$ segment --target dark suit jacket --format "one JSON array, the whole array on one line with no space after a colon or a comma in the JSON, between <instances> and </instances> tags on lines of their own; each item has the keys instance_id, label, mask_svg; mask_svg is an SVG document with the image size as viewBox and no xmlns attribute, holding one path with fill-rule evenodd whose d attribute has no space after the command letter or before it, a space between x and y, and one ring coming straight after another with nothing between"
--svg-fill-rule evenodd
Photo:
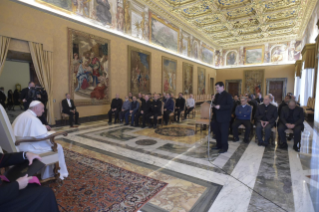
<instances>
[{"instance_id":1,"label":"dark suit jacket","mask_svg":"<svg viewBox=\"0 0 319 212\"><path fill-rule=\"evenodd\" d=\"M6 100L6 96L1 90L0 92L0 103L4 105Z\"/></svg>"},{"instance_id":2,"label":"dark suit jacket","mask_svg":"<svg viewBox=\"0 0 319 212\"><path fill-rule=\"evenodd\" d=\"M20 97L21 101L24 99L26 99L27 101L25 102L23 102L23 107L24 105L25 110L28 109L30 101L29 103L28 100L28 95L30 89L28 87L23 89L22 89L20 93Z\"/></svg>"},{"instance_id":3,"label":"dark suit jacket","mask_svg":"<svg viewBox=\"0 0 319 212\"><path fill-rule=\"evenodd\" d=\"M283 101L279 106L278 109L278 115L280 118L281 112L283 108L289 106L286 104L287 103Z\"/></svg>"},{"instance_id":4,"label":"dark suit jacket","mask_svg":"<svg viewBox=\"0 0 319 212\"><path fill-rule=\"evenodd\" d=\"M149 99L148 101L144 101L142 104L141 109L142 112L143 110L144 114L150 113L152 109L151 110L152 103Z\"/></svg>"},{"instance_id":5,"label":"dark suit jacket","mask_svg":"<svg viewBox=\"0 0 319 212\"><path fill-rule=\"evenodd\" d=\"M71 106L70 108L66 99L65 99L63 100L62 101L62 108L63 108L62 112L65 113L70 113L70 109L71 110L77 109L76 108L72 99L70 99L71 105Z\"/></svg>"},{"instance_id":6,"label":"dark suit jacket","mask_svg":"<svg viewBox=\"0 0 319 212\"><path fill-rule=\"evenodd\" d=\"M123 104L122 99L118 98L119 99L114 98L112 101L111 105L111 109L115 109L116 107L117 111L121 111L122 105Z\"/></svg>"},{"instance_id":7,"label":"dark suit jacket","mask_svg":"<svg viewBox=\"0 0 319 212\"><path fill-rule=\"evenodd\" d=\"M161 110L162 106L162 102L159 98L156 102L155 99L152 103L151 108L152 112L155 114L161 115L162 111Z\"/></svg>"},{"instance_id":8,"label":"dark suit jacket","mask_svg":"<svg viewBox=\"0 0 319 212\"><path fill-rule=\"evenodd\" d=\"M177 98L176 101L176 107L179 107L181 109L179 110L184 110L185 104L185 99L183 98Z\"/></svg>"},{"instance_id":9,"label":"dark suit jacket","mask_svg":"<svg viewBox=\"0 0 319 212\"><path fill-rule=\"evenodd\" d=\"M166 109L170 111L173 111L174 109L174 102L172 98L168 98L170 99L166 99L164 107L164 109Z\"/></svg>"},{"instance_id":10,"label":"dark suit jacket","mask_svg":"<svg viewBox=\"0 0 319 212\"><path fill-rule=\"evenodd\" d=\"M296 126L298 125L302 125L304 128L304 124L303 123L305 118L304 117L304 113L303 109L297 106L296 106L293 113L293 120L294 122L290 124L295 124ZM281 112L280 118L280 122L285 125L287 122L287 118L288 120L290 110L289 107L284 107Z\"/></svg>"},{"instance_id":11,"label":"dark suit jacket","mask_svg":"<svg viewBox=\"0 0 319 212\"><path fill-rule=\"evenodd\" d=\"M259 99L258 97L255 99L258 104L262 103L263 102L263 98Z\"/></svg>"},{"instance_id":12,"label":"dark suit jacket","mask_svg":"<svg viewBox=\"0 0 319 212\"><path fill-rule=\"evenodd\" d=\"M253 115L252 117L256 117L255 116L257 110L258 104L256 100L252 100L248 102L251 106L253 106L252 116Z\"/></svg>"},{"instance_id":13,"label":"dark suit jacket","mask_svg":"<svg viewBox=\"0 0 319 212\"><path fill-rule=\"evenodd\" d=\"M215 121L223 123L232 121L231 120L231 118L232 110L234 105L233 100L231 95L225 91L223 91L223 92L219 94L219 93L215 95L215 98L213 102L214 105L220 105L220 107L218 110L215 108L213 108L213 118Z\"/></svg>"},{"instance_id":14,"label":"dark suit jacket","mask_svg":"<svg viewBox=\"0 0 319 212\"><path fill-rule=\"evenodd\" d=\"M269 124L275 124L276 120L278 116L277 109L277 107L271 104L267 105L269 106L267 108L264 104L257 106L257 110L255 116L255 123L259 123L265 114L266 113L266 117L268 120ZM267 113L265 112L267 111Z\"/></svg>"},{"instance_id":15,"label":"dark suit jacket","mask_svg":"<svg viewBox=\"0 0 319 212\"><path fill-rule=\"evenodd\" d=\"M0 182L0 210L2 204L16 198L19 194L19 185L17 181L9 183L3 184L2 183L1 179ZM4 154L0 153L0 168L5 167L11 166L12 165L16 165L24 162L23 156L23 152L18 152L20 153L16 153Z\"/></svg>"}]
</instances>

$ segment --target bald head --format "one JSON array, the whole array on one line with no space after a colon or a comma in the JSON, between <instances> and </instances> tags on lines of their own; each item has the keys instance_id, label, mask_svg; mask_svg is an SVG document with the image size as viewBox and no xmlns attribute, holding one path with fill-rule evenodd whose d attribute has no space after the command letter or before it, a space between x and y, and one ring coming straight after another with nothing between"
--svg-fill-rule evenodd
<instances>
[{"instance_id":1,"label":"bald head","mask_svg":"<svg viewBox=\"0 0 319 212\"><path fill-rule=\"evenodd\" d=\"M271 100L269 95L266 95L265 97L264 95L263 102L265 105L269 105L269 104Z\"/></svg>"},{"instance_id":2,"label":"bald head","mask_svg":"<svg viewBox=\"0 0 319 212\"><path fill-rule=\"evenodd\" d=\"M31 110L39 117L42 116L42 115L44 111L44 106L41 102L40 104L38 104L35 106L28 108Z\"/></svg>"}]
</instances>

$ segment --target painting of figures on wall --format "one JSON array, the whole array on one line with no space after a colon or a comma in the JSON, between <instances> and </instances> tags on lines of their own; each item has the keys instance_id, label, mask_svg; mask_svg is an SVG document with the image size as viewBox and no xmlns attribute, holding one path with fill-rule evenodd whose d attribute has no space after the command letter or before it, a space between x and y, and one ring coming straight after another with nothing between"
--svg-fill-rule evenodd
<instances>
[{"instance_id":1,"label":"painting of figures on wall","mask_svg":"<svg viewBox=\"0 0 319 212\"><path fill-rule=\"evenodd\" d=\"M260 46L258 47L249 47L245 49L245 64L260 64L264 62L264 46Z\"/></svg>"},{"instance_id":2,"label":"painting of figures on wall","mask_svg":"<svg viewBox=\"0 0 319 212\"><path fill-rule=\"evenodd\" d=\"M116 28L117 24L117 17L120 17L117 14L118 9L121 13L122 10L117 7L117 0L90 0L86 1L72 0L37 0L35 1L45 5L69 14L73 14L88 18L104 26L109 24L112 28Z\"/></svg>"},{"instance_id":3,"label":"painting of figures on wall","mask_svg":"<svg viewBox=\"0 0 319 212\"><path fill-rule=\"evenodd\" d=\"M203 45L201 51L201 58L202 62L210 64L213 64L213 51L209 49Z\"/></svg>"},{"instance_id":4,"label":"painting of figures on wall","mask_svg":"<svg viewBox=\"0 0 319 212\"><path fill-rule=\"evenodd\" d=\"M163 20L154 14L151 14L150 20L151 24L150 31L150 41L155 44L163 47L169 50L173 51L178 52L178 47L179 29L167 23Z\"/></svg>"},{"instance_id":5,"label":"painting of figures on wall","mask_svg":"<svg viewBox=\"0 0 319 212\"><path fill-rule=\"evenodd\" d=\"M183 93L186 94L193 94L193 65L187 63L183 63L183 79L182 77L183 83L183 87L182 85Z\"/></svg>"},{"instance_id":6,"label":"painting of figures on wall","mask_svg":"<svg viewBox=\"0 0 319 212\"><path fill-rule=\"evenodd\" d=\"M288 54L288 59L289 61L293 61L300 60L300 57L302 49L302 43L301 41L297 41L293 44L292 48L289 49Z\"/></svg>"},{"instance_id":7,"label":"painting of figures on wall","mask_svg":"<svg viewBox=\"0 0 319 212\"><path fill-rule=\"evenodd\" d=\"M245 70L244 73L244 93L252 94L255 93L255 94L260 92L261 93L262 93L264 78L264 70Z\"/></svg>"},{"instance_id":8,"label":"painting of figures on wall","mask_svg":"<svg viewBox=\"0 0 319 212\"><path fill-rule=\"evenodd\" d=\"M271 53L271 62L280 62L284 60L284 55L286 51L286 46L284 45L280 45L282 46L276 46L272 48Z\"/></svg>"},{"instance_id":9,"label":"painting of figures on wall","mask_svg":"<svg viewBox=\"0 0 319 212\"><path fill-rule=\"evenodd\" d=\"M229 52L226 56L226 65L235 65L236 63L237 53L233 51Z\"/></svg>"},{"instance_id":10,"label":"painting of figures on wall","mask_svg":"<svg viewBox=\"0 0 319 212\"><path fill-rule=\"evenodd\" d=\"M109 102L109 61L110 41L106 39L97 37L89 34L70 29L68 29L68 46L69 64L70 93L74 99L76 105L105 104Z\"/></svg>"},{"instance_id":11,"label":"painting of figures on wall","mask_svg":"<svg viewBox=\"0 0 319 212\"><path fill-rule=\"evenodd\" d=\"M139 92L144 93L150 93L150 79L151 69L150 71L151 63L151 53L145 51L134 47L128 46L128 59L129 63L128 68L129 91L127 92L132 92L133 95L135 95L139 93Z\"/></svg>"},{"instance_id":12,"label":"painting of figures on wall","mask_svg":"<svg viewBox=\"0 0 319 212\"><path fill-rule=\"evenodd\" d=\"M177 61L164 57L162 57L162 92L176 94L176 81L177 65Z\"/></svg>"},{"instance_id":13,"label":"painting of figures on wall","mask_svg":"<svg viewBox=\"0 0 319 212\"><path fill-rule=\"evenodd\" d=\"M181 37L180 52L181 54L185 56L189 56L190 48L190 36L187 34L182 33Z\"/></svg>"},{"instance_id":14,"label":"painting of figures on wall","mask_svg":"<svg viewBox=\"0 0 319 212\"><path fill-rule=\"evenodd\" d=\"M198 67L198 71L197 69L198 75L197 73L198 77L197 90L197 94L205 94L206 92L206 70L204 68Z\"/></svg>"},{"instance_id":15,"label":"painting of figures on wall","mask_svg":"<svg viewBox=\"0 0 319 212\"><path fill-rule=\"evenodd\" d=\"M199 45L198 41L194 41L193 44L192 53L193 51L193 58L195 59L199 59Z\"/></svg>"}]
</instances>

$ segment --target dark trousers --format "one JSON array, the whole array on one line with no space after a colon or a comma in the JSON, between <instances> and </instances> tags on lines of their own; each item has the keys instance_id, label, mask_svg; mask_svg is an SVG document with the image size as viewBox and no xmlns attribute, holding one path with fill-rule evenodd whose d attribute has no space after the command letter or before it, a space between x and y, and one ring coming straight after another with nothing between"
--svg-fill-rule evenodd
<instances>
[{"instance_id":1,"label":"dark trousers","mask_svg":"<svg viewBox=\"0 0 319 212\"><path fill-rule=\"evenodd\" d=\"M260 120L257 124L256 122L256 132L257 138L259 143L263 143L263 129L264 129L265 137L264 144L267 145L269 144L269 140L272 135L272 131L271 131L274 126L274 124L269 124L264 128L261 125Z\"/></svg>"},{"instance_id":2,"label":"dark trousers","mask_svg":"<svg viewBox=\"0 0 319 212\"><path fill-rule=\"evenodd\" d=\"M168 110L164 111L164 113L163 118L166 125L168 124L169 116L169 114L173 111Z\"/></svg>"},{"instance_id":3,"label":"dark trousers","mask_svg":"<svg viewBox=\"0 0 319 212\"><path fill-rule=\"evenodd\" d=\"M161 116L163 114L159 113L153 113L155 112L151 113L148 115L148 121L152 126L154 123L155 127L157 124L157 120L158 116ZM150 117L153 116L153 120L155 122L152 122L152 119L151 121Z\"/></svg>"},{"instance_id":4,"label":"dark trousers","mask_svg":"<svg viewBox=\"0 0 319 212\"><path fill-rule=\"evenodd\" d=\"M230 134L233 134L233 127L232 127L235 119L236 118L232 116L231 119L229 128L230 132Z\"/></svg>"},{"instance_id":5,"label":"dark trousers","mask_svg":"<svg viewBox=\"0 0 319 212\"><path fill-rule=\"evenodd\" d=\"M143 113L143 115L140 111L137 115L135 123L136 123L136 125L140 124L138 123L141 115L142 117L142 126L146 126L147 121L149 124L149 117L153 115L150 113Z\"/></svg>"},{"instance_id":6,"label":"dark trousers","mask_svg":"<svg viewBox=\"0 0 319 212\"><path fill-rule=\"evenodd\" d=\"M71 112L69 112L64 111L62 112L69 115L69 123L72 128L73 125L74 117L75 115L75 124L78 124L79 113L76 111L75 110L75 114Z\"/></svg>"},{"instance_id":7,"label":"dark trousers","mask_svg":"<svg viewBox=\"0 0 319 212\"><path fill-rule=\"evenodd\" d=\"M109 121L110 122L112 122L112 114L115 114L114 122L115 124L119 115L119 111L117 110L113 111L110 109L108 113Z\"/></svg>"},{"instance_id":8,"label":"dark trousers","mask_svg":"<svg viewBox=\"0 0 319 212\"><path fill-rule=\"evenodd\" d=\"M138 111L133 112L135 111L133 111L131 114L131 125L134 125L134 120L135 116ZM129 121L128 117L129 118L130 113L129 109L125 114L125 121L127 125Z\"/></svg>"},{"instance_id":9,"label":"dark trousers","mask_svg":"<svg viewBox=\"0 0 319 212\"><path fill-rule=\"evenodd\" d=\"M215 136L216 136L217 146L219 148L226 151L228 150L228 144L229 126L229 122L218 122L215 120L214 119L211 123L211 129Z\"/></svg>"},{"instance_id":10,"label":"dark trousers","mask_svg":"<svg viewBox=\"0 0 319 212\"><path fill-rule=\"evenodd\" d=\"M125 111L120 111L119 114L119 118L122 123L123 119L124 121L125 115L129 110L123 110Z\"/></svg>"},{"instance_id":11,"label":"dark trousers","mask_svg":"<svg viewBox=\"0 0 319 212\"><path fill-rule=\"evenodd\" d=\"M245 135L244 140L249 140L250 133L251 129L251 124L250 120L243 120L235 119L233 123L232 128L233 137L237 139L238 137L238 128L242 123L245 127Z\"/></svg>"},{"instance_id":12,"label":"dark trousers","mask_svg":"<svg viewBox=\"0 0 319 212\"><path fill-rule=\"evenodd\" d=\"M291 130L293 130L294 140L294 145L297 146L297 145L301 140L301 134L303 130L303 126L302 125L298 125L296 126ZM287 126L281 123L280 123L278 127L278 132L281 143L287 143L285 130L289 129L287 127Z\"/></svg>"},{"instance_id":13,"label":"dark trousers","mask_svg":"<svg viewBox=\"0 0 319 212\"><path fill-rule=\"evenodd\" d=\"M187 115L195 108L193 107L189 107L191 108L186 108L185 111L184 117L186 120Z\"/></svg>"},{"instance_id":14,"label":"dark trousers","mask_svg":"<svg viewBox=\"0 0 319 212\"><path fill-rule=\"evenodd\" d=\"M180 113L184 110L182 109L175 109L174 120L179 122L180 118ZM177 115L177 120L176 118Z\"/></svg>"}]
</instances>

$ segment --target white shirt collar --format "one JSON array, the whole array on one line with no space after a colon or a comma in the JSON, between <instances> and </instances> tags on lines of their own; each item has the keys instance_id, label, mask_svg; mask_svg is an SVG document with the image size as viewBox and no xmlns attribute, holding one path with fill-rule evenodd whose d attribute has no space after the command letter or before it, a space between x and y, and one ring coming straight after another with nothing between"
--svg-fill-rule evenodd
<instances>
[{"instance_id":1,"label":"white shirt collar","mask_svg":"<svg viewBox=\"0 0 319 212\"><path fill-rule=\"evenodd\" d=\"M247 106L245 105L241 105L243 108Z\"/></svg>"}]
</instances>

